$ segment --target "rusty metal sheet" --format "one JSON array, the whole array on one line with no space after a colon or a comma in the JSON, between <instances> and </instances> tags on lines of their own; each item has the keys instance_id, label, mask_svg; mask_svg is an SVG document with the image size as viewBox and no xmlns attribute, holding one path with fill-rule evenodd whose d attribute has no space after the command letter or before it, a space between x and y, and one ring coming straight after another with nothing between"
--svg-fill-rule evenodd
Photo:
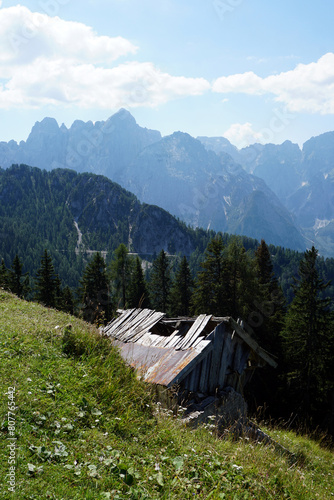
<instances>
[{"instance_id":1,"label":"rusty metal sheet","mask_svg":"<svg viewBox=\"0 0 334 500\"><path fill-rule=\"evenodd\" d=\"M194 360L198 357L198 352L192 349L185 351L177 351L172 348L167 349L156 347L149 347L141 345L137 343L124 343L114 340L113 342L119 349L121 355L126 362L135 368L146 382L158 384L168 387L178 377L180 377L182 371Z\"/></svg>"}]
</instances>

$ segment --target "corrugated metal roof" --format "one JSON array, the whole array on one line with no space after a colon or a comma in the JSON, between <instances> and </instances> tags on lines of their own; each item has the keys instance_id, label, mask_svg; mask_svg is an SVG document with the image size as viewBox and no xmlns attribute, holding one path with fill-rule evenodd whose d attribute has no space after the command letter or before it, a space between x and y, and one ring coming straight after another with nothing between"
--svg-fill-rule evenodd
<instances>
[{"instance_id":1,"label":"corrugated metal roof","mask_svg":"<svg viewBox=\"0 0 334 500\"><path fill-rule=\"evenodd\" d=\"M138 371L145 382L153 383L169 387L181 381L187 374L187 370L193 369L214 346L208 340L201 353L192 348L188 350L176 350L172 347L168 348L154 347L150 347L136 343L125 343L115 340L114 343L120 350L122 357Z\"/></svg>"}]
</instances>

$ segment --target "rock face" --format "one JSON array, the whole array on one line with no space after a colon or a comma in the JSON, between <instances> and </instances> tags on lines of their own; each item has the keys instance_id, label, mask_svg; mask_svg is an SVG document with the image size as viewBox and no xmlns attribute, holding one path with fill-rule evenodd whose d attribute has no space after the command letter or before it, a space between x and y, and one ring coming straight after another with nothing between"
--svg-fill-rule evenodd
<instances>
[{"instance_id":1,"label":"rock face","mask_svg":"<svg viewBox=\"0 0 334 500\"><path fill-rule=\"evenodd\" d=\"M267 242L300 250L304 249L304 242L290 215L276 196L261 179L247 173L226 152L218 155L211 151L207 151L201 142L184 133L177 132L144 149L125 170L121 183L140 199L152 204L157 204L194 227L202 227L237 234L242 234L259 239L264 238Z\"/></svg>"},{"instance_id":2,"label":"rock face","mask_svg":"<svg viewBox=\"0 0 334 500\"><path fill-rule=\"evenodd\" d=\"M13 164L24 163L48 170L59 168L70 168L80 173L87 172L103 175L135 193L141 202L157 205L194 227L201 227L264 239L269 243L299 250L306 249L305 239L300 230L301 224L309 239L317 218L321 221L332 220L331 210L318 210L312 222L304 221L303 217L313 206L306 190L298 191L305 183L301 164L311 155L302 153L297 145L287 142L280 146L269 145L265 146L258 145L239 151L224 138L203 138L199 141L187 134L179 132L162 138L159 132L140 127L129 112L123 109L104 122L84 122L77 120L68 130L63 124L60 128L54 119L47 118L35 124L26 142L0 143L0 164L4 169ZM326 184L314 191L314 198L321 193L326 200L330 195Z\"/></svg>"},{"instance_id":3,"label":"rock face","mask_svg":"<svg viewBox=\"0 0 334 500\"><path fill-rule=\"evenodd\" d=\"M287 141L280 145L269 144L265 145L255 144L237 152L233 151L233 157L248 172L260 177L277 196L285 207L292 215L295 223L306 237L308 247L314 244L323 256L334 257L334 132L328 132L317 137L313 137L304 144L301 151L298 145ZM221 144L217 141L213 143L207 140L203 142L207 147L217 151L218 145L222 151L227 149L226 138Z\"/></svg>"},{"instance_id":4,"label":"rock face","mask_svg":"<svg viewBox=\"0 0 334 500\"><path fill-rule=\"evenodd\" d=\"M48 170L56 168L69 168L81 172L90 172L104 175L115 181L119 181L123 167L133 160L139 152L147 146L161 139L160 132L146 129L137 125L134 118L128 111L122 109L105 122L84 122L77 119L68 130L63 124L60 128L55 119L47 118L35 124L26 142L22 142L18 145L13 141L6 143L0 143L0 164L4 169L15 163L23 163Z\"/></svg>"}]
</instances>

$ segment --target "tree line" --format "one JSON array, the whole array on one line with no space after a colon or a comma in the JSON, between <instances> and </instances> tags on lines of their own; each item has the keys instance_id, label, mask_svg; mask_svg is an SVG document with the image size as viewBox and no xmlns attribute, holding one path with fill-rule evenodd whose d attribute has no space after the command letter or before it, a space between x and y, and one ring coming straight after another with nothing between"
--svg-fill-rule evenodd
<instances>
[{"instance_id":1,"label":"tree line","mask_svg":"<svg viewBox=\"0 0 334 500\"><path fill-rule=\"evenodd\" d=\"M296 422L300 419L312 426L319 425L334 433L334 329L333 302L329 295L331 283L325 278L317 250L313 247L305 253L299 261L298 273L291 285L291 300L287 302L279 280L275 274L270 250L263 239L254 252L248 252L237 237L229 239L227 244L219 234L210 240L194 277L186 257L171 258L163 249L144 272L141 258L130 255L124 243L119 245L111 262L107 265L101 253L95 253L85 267L78 288L74 290L62 285L47 249L41 257L40 266L34 279L23 273L23 264L16 254L10 269L6 268L3 259L0 268L0 286L22 297L30 297L48 306L81 316L84 320L101 325L109 321L119 309L140 307L156 309L173 317L203 314L211 314L218 317L229 316L242 319L246 328L264 349L277 359L279 366L277 370L266 368L256 371L248 389L248 400L253 408L265 402L272 416L291 416Z\"/></svg>"}]
</instances>

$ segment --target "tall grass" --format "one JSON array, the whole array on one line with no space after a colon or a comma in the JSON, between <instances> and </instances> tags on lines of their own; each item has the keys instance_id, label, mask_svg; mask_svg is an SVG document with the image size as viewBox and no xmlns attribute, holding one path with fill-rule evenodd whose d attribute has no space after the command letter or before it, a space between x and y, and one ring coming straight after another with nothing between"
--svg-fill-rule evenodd
<instances>
[{"instance_id":1,"label":"tall grass","mask_svg":"<svg viewBox=\"0 0 334 500\"><path fill-rule=\"evenodd\" d=\"M203 426L196 429L187 428L180 418L176 418L154 403L149 387L138 380L134 371L124 364L119 354L95 328L77 319L32 303L22 301L0 290L0 348L1 424L0 499L98 499L257 499L329 499L333 497L333 483L334 455L314 440L275 428L268 431L274 439L294 453L296 460L279 451L278 447L259 444L246 439L231 440L218 438L213 428ZM15 493L9 492L7 483L9 430L8 419L8 387L16 387L15 434L16 439Z\"/></svg>"}]
</instances>

